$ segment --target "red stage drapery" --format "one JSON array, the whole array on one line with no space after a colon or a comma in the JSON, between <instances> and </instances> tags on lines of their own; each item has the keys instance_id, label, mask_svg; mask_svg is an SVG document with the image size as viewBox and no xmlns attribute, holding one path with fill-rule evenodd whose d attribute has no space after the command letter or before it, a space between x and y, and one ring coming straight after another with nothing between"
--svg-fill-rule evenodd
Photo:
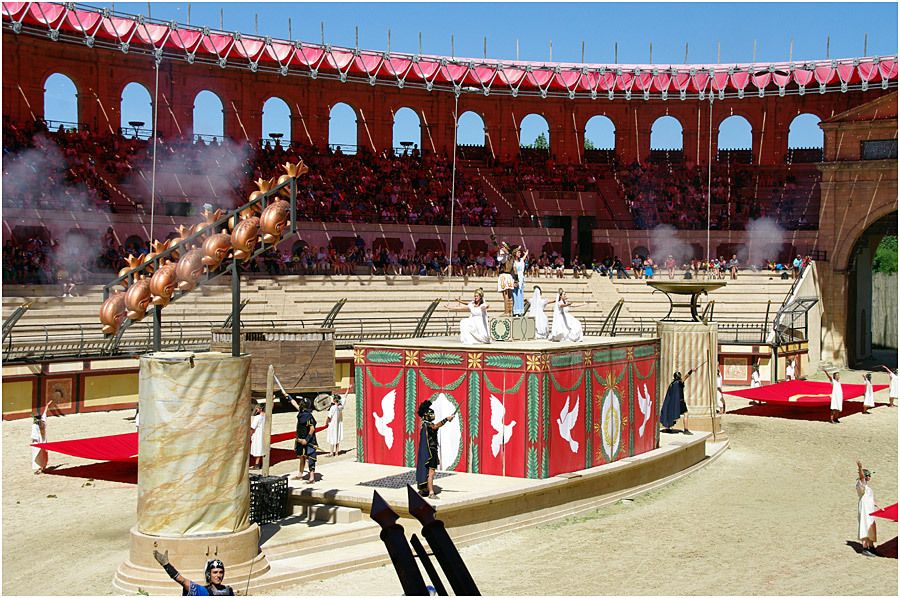
<instances>
[{"instance_id":1,"label":"red stage drapery","mask_svg":"<svg viewBox=\"0 0 900 598\"><path fill-rule=\"evenodd\" d=\"M44 443L36 443L31 446L80 458L103 461L128 462L136 462L138 457L138 432L123 434ZM271 445L296 437L294 431L271 435ZM316 427L317 432L325 429L326 426Z\"/></svg>"},{"instance_id":2,"label":"red stage drapery","mask_svg":"<svg viewBox=\"0 0 900 598\"><path fill-rule=\"evenodd\" d=\"M794 380L748 389L724 392L727 394L761 402L789 404L795 404L805 406L818 406L830 404L831 388L831 383L801 380ZM863 396L865 389L865 384L847 384L842 384L844 400L849 400ZM889 387L886 385L873 385L873 390L876 392Z\"/></svg>"},{"instance_id":3,"label":"red stage drapery","mask_svg":"<svg viewBox=\"0 0 900 598\"><path fill-rule=\"evenodd\" d=\"M894 504L884 508L871 513L871 516L883 518L891 520L895 522L899 521L898 520L898 504L894 502Z\"/></svg>"}]
</instances>

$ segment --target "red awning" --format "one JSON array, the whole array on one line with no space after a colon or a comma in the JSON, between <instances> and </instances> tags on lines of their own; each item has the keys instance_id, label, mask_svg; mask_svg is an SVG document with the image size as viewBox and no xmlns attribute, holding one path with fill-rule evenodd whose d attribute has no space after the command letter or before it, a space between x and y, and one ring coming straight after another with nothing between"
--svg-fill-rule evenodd
<instances>
[{"instance_id":1,"label":"red awning","mask_svg":"<svg viewBox=\"0 0 900 598\"><path fill-rule=\"evenodd\" d=\"M800 380L794 380L760 387L734 391L725 391L725 394L736 396L756 401L773 403L794 404L805 406L815 406L826 405L830 404L831 388L832 383ZM865 384L845 384L842 387L845 401L863 396L865 391ZM873 385L873 390L877 392L889 387L887 385Z\"/></svg>"},{"instance_id":2,"label":"red awning","mask_svg":"<svg viewBox=\"0 0 900 598\"><path fill-rule=\"evenodd\" d=\"M400 86L410 83L421 87L481 84L487 92L547 94L611 92L621 94L632 91L658 94L664 98L680 92L695 94L744 92L751 84L763 94L799 90L814 82L834 90L847 91L847 86L864 83L862 91L880 83L884 89L897 80L897 56L853 58L808 62L763 64L615 65L521 62L439 56L422 56L281 40L235 32L218 31L132 15L110 14L99 8L65 3L41 2L2 2L2 20L18 29L27 28L34 33L58 32L52 39L75 41L80 36L93 47L120 50L165 49L167 57L244 68L287 69L282 72L340 77L373 78Z\"/></svg>"},{"instance_id":3,"label":"red awning","mask_svg":"<svg viewBox=\"0 0 900 598\"><path fill-rule=\"evenodd\" d=\"M93 460L123 462L136 462L138 458L138 432L123 434L44 443L36 443L31 446L75 457ZM272 435L270 440L272 444L295 438L295 432L291 431ZM316 428L317 432L325 429L326 425Z\"/></svg>"}]
</instances>

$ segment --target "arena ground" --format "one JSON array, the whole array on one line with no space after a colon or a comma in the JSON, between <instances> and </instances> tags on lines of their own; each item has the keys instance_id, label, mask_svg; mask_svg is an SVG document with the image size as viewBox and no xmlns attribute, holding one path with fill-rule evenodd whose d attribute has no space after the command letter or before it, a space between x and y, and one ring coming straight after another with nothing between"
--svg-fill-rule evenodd
<instances>
[{"instance_id":1,"label":"arena ground","mask_svg":"<svg viewBox=\"0 0 900 598\"><path fill-rule=\"evenodd\" d=\"M886 407L886 391L881 391L871 415L845 415L840 425L829 425L823 416L789 418L737 413L749 403L730 397L725 425L732 447L709 466L660 490L579 517L525 529L461 549L462 554L483 594L520 595L664 594L725 595L897 595L896 524L879 519L879 542L893 541L893 558L870 559L856 553L855 459L874 470L873 485L877 504L884 506L897 501L898 411ZM136 501L136 485L125 480L134 466L94 463L51 453L50 464L60 466L56 474L36 476L30 472L29 420L3 422L3 595L113 594L111 579L116 568L126 556ZM278 591L283 595L399 595L402 591L391 566L346 574ZM51 440L133 431L132 412L112 412L51 418L48 429ZM293 428L293 413L276 413L273 430L281 432ZM282 461L272 468L277 475L293 471L295 461ZM353 426L345 424L345 448L355 447ZM346 423L355 417L352 400L347 402ZM327 477L329 457L321 458L319 470ZM859 382L860 373L847 373L845 382ZM338 459L354 459L352 449ZM883 383L884 373L875 375L875 383Z\"/></svg>"}]
</instances>

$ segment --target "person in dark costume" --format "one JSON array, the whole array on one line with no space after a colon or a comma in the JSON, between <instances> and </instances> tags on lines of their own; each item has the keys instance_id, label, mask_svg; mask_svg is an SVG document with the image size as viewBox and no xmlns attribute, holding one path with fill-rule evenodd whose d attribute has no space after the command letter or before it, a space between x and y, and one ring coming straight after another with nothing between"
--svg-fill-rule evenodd
<instances>
[{"instance_id":1,"label":"person in dark costume","mask_svg":"<svg viewBox=\"0 0 900 598\"><path fill-rule=\"evenodd\" d=\"M315 482L315 471L318 447L315 433L316 422L311 410L311 401L307 398L301 397L299 403L291 397L291 402L298 411L296 430L295 453L299 460L299 472L293 479L303 479L304 470L308 461L309 475L307 482L311 484Z\"/></svg>"},{"instance_id":2,"label":"person in dark costume","mask_svg":"<svg viewBox=\"0 0 900 598\"><path fill-rule=\"evenodd\" d=\"M455 414L445 418L438 423L434 422L435 415L430 400L425 400L420 405L417 412L422 421L419 444L417 455L416 477L419 493L423 496L431 498L437 498L433 488L433 480L436 469L439 463L438 450L438 430L446 423L453 420Z\"/></svg>"},{"instance_id":3,"label":"person in dark costume","mask_svg":"<svg viewBox=\"0 0 900 598\"><path fill-rule=\"evenodd\" d=\"M170 564L167 549L163 554L154 549L153 556L171 578L182 587L182 596L235 596L233 588L223 584L225 573L224 563L218 559L208 559L205 572L206 585L200 585L184 577Z\"/></svg>"},{"instance_id":4,"label":"person in dark costume","mask_svg":"<svg viewBox=\"0 0 900 598\"><path fill-rule=\"evenodd\" d=\"M660 422L665 429L664 432L671 432L673 426L682 415L687 414L688 410L684 397L684 388L686 380L691 376L694 371L692 368L683 378L680 372L676 371L666 393L660 414ZM684 422L684 433L689 433L688 426L687 416L685 415Z\"/></svg>"}]
</instances>

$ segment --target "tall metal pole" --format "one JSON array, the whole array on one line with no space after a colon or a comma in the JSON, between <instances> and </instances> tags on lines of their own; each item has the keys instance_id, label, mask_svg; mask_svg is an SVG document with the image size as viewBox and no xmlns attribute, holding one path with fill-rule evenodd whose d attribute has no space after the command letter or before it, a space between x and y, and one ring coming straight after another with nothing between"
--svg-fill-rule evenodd
<instances>
[{"instance_id":1,"label":"tall metal pole","mask_svg":"<svg viewBox=\"0 0 900 598\"><path fill-rule=\"evenodd\" d=\"M707 255L707 262L709 261L711 249L711 237L710 233L711 223L711 181L712 159L711 149L712 135L712 116L714 97L710 92L709 101L709 116L708 163L708 179L707 202L707 241L706 245Z\"/></svg>"},{"instance_id":2,"label":"tall metal pole","mask_svg":"<svg viewBox=\"0 0 900 598\"><path fill-rule=\"evenodd\" d=\"M154 307L153 318L153 351L161 351L161 317L162 307L158 305Z\"/></svg>"},{"instance_id":3,"label":"tall metal pole","mask_svg":"<svg viewBox=\"0 0 900 598\"><path fill-rule=\"evenodd\" d=\"M239 259L232 258L231 270L232 280L232 313L231 317L232 335L232 356L237 357L241 355L240 344L240 280ZM237 212L234 217L237 218Z\"/></svg>"},{"instance_id":4,"label":"tall metal pole","mask_svg":"<svg viewBox=\"0 0 900 598\"><path fill-rule=\"evenodd\" d=\"M454 128L453 151L451 185L451 195L449 239L448 256L449 265L447 293L449 302L451 292L451 286L453 271L453 235L454 219L455 197L455 184L457 161L458 114L458 103L461 91L457 87L454 92L455 99L454 108Z\"/></svg>"}]
</instances>

